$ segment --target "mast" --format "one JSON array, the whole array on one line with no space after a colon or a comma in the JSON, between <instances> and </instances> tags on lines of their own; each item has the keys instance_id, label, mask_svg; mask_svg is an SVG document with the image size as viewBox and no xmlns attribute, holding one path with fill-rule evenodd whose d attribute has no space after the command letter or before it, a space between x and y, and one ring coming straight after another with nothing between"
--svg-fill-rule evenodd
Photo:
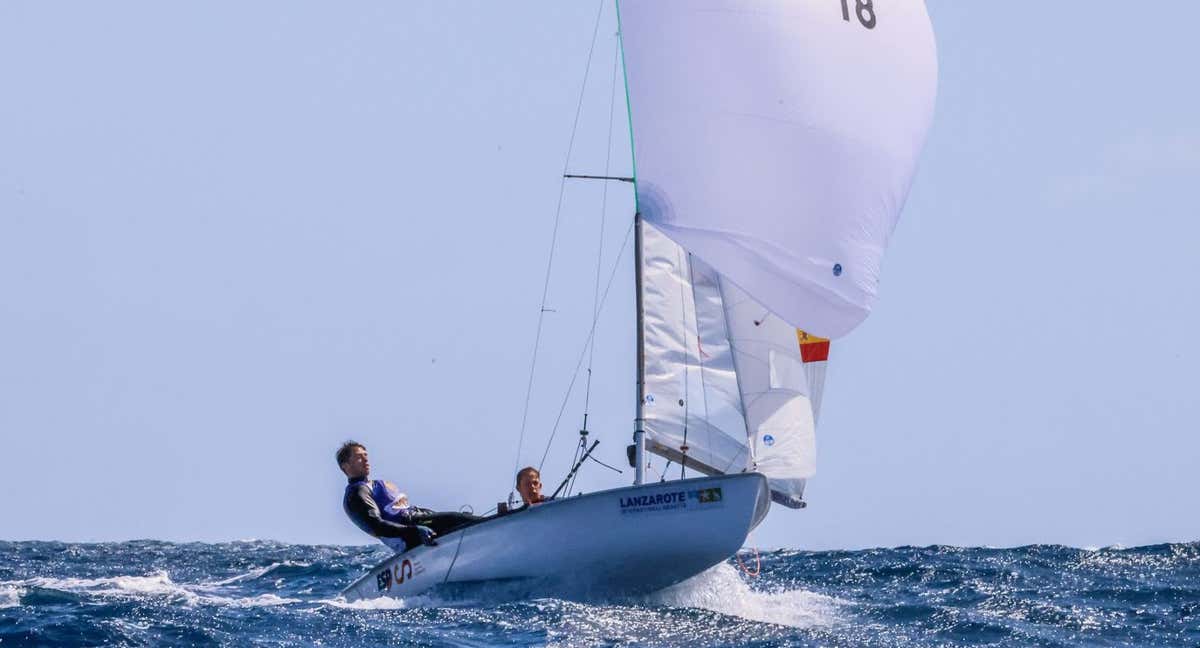
<instances>
[{"instance_id":1,"label":"mast","mask_svg":"<svg viewBox=\"0 0 1200 648\"><path fill-rule=\"evenodd\" d=\"M637 342L636 360L637 366L637 396L634 438L635 485L641 485L644 481L645 459L644 422L645 370L644 313L642 286L642 220L640 212L635 212L634 233L634 248Z\"/></svg>"},{"instance_id":2,"label":"mast","mask_svg":"<svg viewBox=\"0 0 1200 648\"><path fill-rule=\"evenodd\" d=\"M632 108L629 97L628 73L625 62L624 45L621 23L620 0L614 0L614 7L616 11L618 53L620 57L625 90L625 104L629 121L631 164L631 177L613 178L623 181L632 182L635 186L634 198L635 206L634 235L634 250L637 341L636 362L636 406L633 454L635 473L635 485L644 484L645 460L644 404L645 392L645 356L642 260L643 254L642 219L637 204L636 182L637 174L637 162L633 134Z\"/></svg>"}]
</instances>

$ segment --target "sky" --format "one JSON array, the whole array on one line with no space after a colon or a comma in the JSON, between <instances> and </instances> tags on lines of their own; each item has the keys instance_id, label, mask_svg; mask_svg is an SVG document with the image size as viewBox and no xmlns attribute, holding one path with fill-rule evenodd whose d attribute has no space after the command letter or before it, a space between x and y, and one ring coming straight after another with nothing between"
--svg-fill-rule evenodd
<instances>
[{"instance_id":1,"label":"sky","mask_svg":"<svg viewBox=\"0 0 1200 648\"><path fill-rule=\"evenodd\" d=\"M582 420L585 374L562 403L589 330L599 257L601 286L613 281L597 326L587 422L601 460L621 467L635 407L631 252L621 246L634 206L630 188L582 182L562 186L562 171L629 173L630 158L622 95L613 91L615 24L611 4L588 1L362 3L353 7L310 2L16 2L0 7L0 539L220 541L258 537L305 543L367 543L340 511L343 483L332 453L348 437L367 444L376 476L396 481L420 506L483 511L508 496L514 465L545 461L543 481L555 486L568 469ZM803 512L776 508L749 543L814 550L904 545L1130 545L1200 539L1200 408L1195 367L1200 357L1200 198L1200 85L1196 81L1198 4L928 1L941 65L937 113L911 194L886 256L879 301L868 322L833 346L818 438L818 466ZM556 212L560 217L526 433L518 439ZM629 484L633 476L589 463L577 484L587 492Z\"/></svg>"}]
</instances>

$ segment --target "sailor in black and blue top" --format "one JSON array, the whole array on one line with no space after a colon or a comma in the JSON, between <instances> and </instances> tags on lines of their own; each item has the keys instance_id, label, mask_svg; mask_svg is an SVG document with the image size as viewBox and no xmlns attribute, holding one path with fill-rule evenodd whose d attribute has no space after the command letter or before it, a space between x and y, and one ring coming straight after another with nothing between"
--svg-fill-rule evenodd
<instances>
[{"instance_id":1,"label":"sailor in black and blue top","mask_svg":"<svg viewBox=\"0 0 1200 648\"><path fill-rule=\"evenodd\" d=\"M355 446L345 453L338 451L339 465L349 478L343 500L343 508L353 523L365 532L376 537L397 551L410 549L421 544L436 544L434 537L483 519L472 515L456 513L441 513L417 507L407 506L406 498L383 480L368 479L369 464L364 447L358 444L346 444ZM346 461L342 461L342 454L347 454Z\"/></svg>"},{"instance_id":2,"label":"sailor in black and blue top","mask_svg":"<svg viewBox=\"0 0 1200 648\"><path fill-rule=\"evenodd\" d=\"M386 506L380 506L376 496L376 491L385 492L382 482L360 478L350 478L344 494L343 505L345 511L353 523L366 533L379 538L387 545L400 551L427 542L435 545L434 532L430 529L421 529L405 520L397 519L390 515L385 517L383 511Z\"/></svg>"}]
</instances>

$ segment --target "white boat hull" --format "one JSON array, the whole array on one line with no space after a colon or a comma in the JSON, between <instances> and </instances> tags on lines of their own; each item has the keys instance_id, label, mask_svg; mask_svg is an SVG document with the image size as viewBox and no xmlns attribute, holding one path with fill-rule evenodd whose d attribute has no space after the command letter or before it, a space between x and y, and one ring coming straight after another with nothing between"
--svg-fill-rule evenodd
<instances>
[{"instance_id":1,"label":"white boat hull","mask_svg":"<svg viewBox=\"0 0 1200 648\"><path fill-rule=\"evenodd\" d=\"M588 593L597 592L641 593L657 590L689 578L732 556L743 544L750 531L764 518L771 503L766 478L757 472L656 483L610 490L553 501L530 509L495 518L440 537L438 546L424 546L390 557L347 588L342 595L349 601L387 596L408 597L442 584L514 579L542 580L541 587Z\"/></svg>"}]
</instances>

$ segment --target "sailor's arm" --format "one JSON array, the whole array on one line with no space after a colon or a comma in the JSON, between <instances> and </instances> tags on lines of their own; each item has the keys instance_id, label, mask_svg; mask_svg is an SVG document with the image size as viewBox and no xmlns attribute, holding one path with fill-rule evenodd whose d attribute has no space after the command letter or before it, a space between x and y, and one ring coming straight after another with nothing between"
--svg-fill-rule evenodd
<instances>
[{"instance_id":1,"label":"sailor's arm","mask_svg":"<svg viewBox=\"0 0 1200 648\"><path fill-rule=\"evenodd\" d=\"M347 498L346 503L347 512L360 528L374 536L386 538L402 538L408 546L422 543L422 535L416 527L399 524L382 518L377 504L371 496L368 486L362 486L356 490Z\"/></svg>"}]
</instances>

